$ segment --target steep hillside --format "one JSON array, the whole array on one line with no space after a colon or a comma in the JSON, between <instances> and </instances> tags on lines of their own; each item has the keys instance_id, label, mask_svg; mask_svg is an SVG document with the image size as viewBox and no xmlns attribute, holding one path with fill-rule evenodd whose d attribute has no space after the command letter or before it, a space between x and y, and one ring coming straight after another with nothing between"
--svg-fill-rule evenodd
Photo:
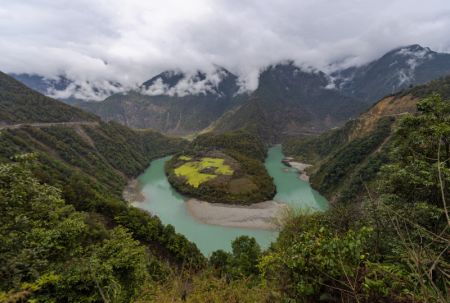
<instances>
[{"instance_id":1,"label":"steep hillside","mask_svg":"<svg viewBox=\"0 0 450 303\"><path fill-rule=\"evenodd\" d=\"M265 70L260 76L258 88L242 106L220 119L213 130L219 132L243 128L249 129L258 134L268 142L276 142L281 135L301 133L316 133L341 124L364 109L365 105L352 98L346 97L336 90L327 88L329 80L324 73L315 71L304 71L290 63L272 66Z\"/></svg>"},{"instance_id":2,"label":"steep hillside","mask_svg":"<svg viewBox=\"0 0 450 303\"><path fill-rule=\"evenodd\" d=\"M314 164L310 180L312 185L332 201L341 202L354 201L366 192L366 187L375 177L380 167L388 161L388 154L391 147L392 136L396 128L397 121L404 115L417 113L417 101L437 91L445 98L450 97L450 77L445 77L431 82L425 85L421 85L384 98L375 104L371 108L356 119L347 122L345 126L325 133L315 137L288 137L283 144L284 151L289 155L297 156L300 160Z\"/></svg>"},{"instance_id":3,"label":"steep hillside","mask_svg":"<svg viewBox=\"0 0 450 303\"><path fill-rule=\"evenodd\" d=\"M27 87L18 81L0 71L0 125L33 122L64 122L87 121L99 121L99 117L45 96Z\"/></svg>"},{"instance_id":4,"label":"steep hillside","mask_svg":"<svg viewBox=\"0 0 450 303\"><path fill-rule=\"evenodd\" d=\"M100 116L106 121L113 120L137 128L150 128L171 134L181 135L192 134L205 128L228 110L240 102L244 96L238 95L239 87L237 83L237 77L223 68L219 68L211 74L200 72L190 75L175 71L167 71L143 83L139 90L130 91L126 93L113 95L102 102L81 103L79 106Z\"/></svg>"},{"instance_id":5,"label":"steep hillside","mask_svg":"<svg viewBox=\"0 0 450 303\"><path fill-rule=\"evenodd\" d=\"M450 74L450 54L434 52L428 48L416 44L395 49L387 53L380 58L362 66L353 67L333 73L332 75L335 79L335 83L342 93L353 97L370 104L385 96L399 91L412 85L425 83L437 78Z\"/></svg>"},{"instance_id":6,"label":"steep hillside","mask_svg":"<svg viewBox=\"0 0 450 303\"><path fill-rule=\"evenodd\" d=\"M93 219L92 223L109 228L116 226L123 226L129 229L135 239L146 245L150 252L159 258L178 264L189 261L194 267L202 265L203 258L196 246L174 231L173 228L162 225L159 219L135 208L130 208L122 198L122 191L129 179L137 175L147 167L151 159L180 151L186 144L185 140L171 139L153 131L146 130L136 131L117 123L103 123L96 117L30 90L4 74L2 78L1 94L5 96L15 96L21 106L20 116L13 116L7 121L11 123L26 121L31 125L21 125L17 127L0 129L0 162L10 163L20 160L23 154L32 154L35 159L29 168L40 182L47 183L57 188L65 202L73 206L75 210L88 213ZM75 120L89 118L96 122L91 124L62 123L64 118ZM59 121L51 124L35 124L34 121ZM0 104L11 104L9 100L1 99Z\"/></svg>"}]
</instances>

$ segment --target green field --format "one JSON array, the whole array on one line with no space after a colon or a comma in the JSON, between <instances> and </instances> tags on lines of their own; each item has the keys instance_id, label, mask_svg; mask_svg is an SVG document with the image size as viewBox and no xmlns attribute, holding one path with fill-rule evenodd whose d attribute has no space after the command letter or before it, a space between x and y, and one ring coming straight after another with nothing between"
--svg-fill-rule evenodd
<instances>
[{"instance_id":1,"label":"green field","mask_svg":"<svg viewBox=\"0 0 450 303\"><path fill-rule=\"evenodd\" d=\"M176 176L185 177L187 181L187 183L193 187L198 188L200 184L213 179L220 175L232 175L234 171L229 165L224 164L224 159L218 158L203 157L199 160L195 161L190 161L192 159L186 156L181 156L177 159L185 161L189 161L176 168L174 171ZM204 172L204 170L208 170L208 172Z\"/></svg>"}]
</instances>

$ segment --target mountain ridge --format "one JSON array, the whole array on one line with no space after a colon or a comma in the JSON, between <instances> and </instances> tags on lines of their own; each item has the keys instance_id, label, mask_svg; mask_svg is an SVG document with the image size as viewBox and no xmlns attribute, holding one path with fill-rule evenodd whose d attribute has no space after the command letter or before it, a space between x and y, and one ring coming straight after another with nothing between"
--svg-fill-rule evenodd
<instances>
[{"instance_id":1,"label":"mountain ridge","mask_svg":"<svg viewBox=\"0 0 450 303\"><path fill-rule=\"evenodd\" d=\"M192 75L177 71L170 71L164 72L144 82L138 90L133 90L126 93L116 94L99 103L90 102L77 104L82 108L97 114L107 121L114 120L136 128L152 128L169 134L184 135L195 133L205 128L225 112L241 102L246 94L241 94L237 76L222 68L218 67L215 71L209 74L198 71Z\"/></svg>"},{"instance_id":2,"label":"mountain ridge","mask_svg":"<svg viewBox=\"0 0 450 303\"><path fill-rule=\"evenodd\" d=\"M352 96L370 104L385 96L399 91L413 85L422 84L448 74L450 74L450 54L436 52L427 47L423 47L417 44L413 44L406 46L398 47L388 52L381 57L361 66L355 66L333 72L331 75L337 88L344 94Z\"/></svg>"}]
</instances>

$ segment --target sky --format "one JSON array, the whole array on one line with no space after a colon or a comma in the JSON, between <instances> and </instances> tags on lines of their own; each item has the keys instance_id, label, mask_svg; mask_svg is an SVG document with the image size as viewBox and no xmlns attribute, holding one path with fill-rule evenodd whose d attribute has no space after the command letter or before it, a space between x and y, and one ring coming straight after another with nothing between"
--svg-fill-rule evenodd
<instances>
[{"instance_id":1,"label":"sky","mask_svg":"<svg viewBox=\"0 0 450 303\"><path fill-rule=\"evenodd\" d=\"M337 62L345 66L365 63L378 57L393 48L417 43L436 51L450 52L450 0L444 0L272 0L101 0L24 0L18 1L0 0L0 70L11 73L34 73L50 77L63 73L73 79L96 81L110 80L126 84L140 83L167 69L180 69L186 71L214 69L214 65L220 65L237 74L250 89L256 87L258 72L267 65L290 59L300 66L312 66L319 69L326 69L329 64Z\"/></svg>"}]
</instances>

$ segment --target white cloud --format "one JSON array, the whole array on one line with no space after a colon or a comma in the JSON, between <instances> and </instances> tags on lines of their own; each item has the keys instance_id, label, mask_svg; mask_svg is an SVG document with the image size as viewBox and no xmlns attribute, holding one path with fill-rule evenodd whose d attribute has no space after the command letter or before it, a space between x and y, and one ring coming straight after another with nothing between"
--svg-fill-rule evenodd
<instances>
[{"instance_id":1,"label":"white cloud","mask_svg":"<svg viewBox=\"0 0 450 303\"><path fill-rule=\"evenodd\" d=\"M450 51L450 2L446 0L430 0L426 2L415 0L274 0L270 1L250 0L167 0L163 1L113 0L82 0L78 1L56 0L26 0L20 1L0 0L0 69L7 72L24 72L41 74L50 77L62 72L69 78L84 81L98 81L109 80L131 85L144 81L163 70L177 68L193 73L197 69L209 71L215 70L213 64L218 64L241 76L240 81L250 88L256 87L258 71L265 66L281 60L292 59L297 63L322 68L337 61L345 65L364 63L397 46L418 43L439 51ZM202 91L204 87L191 88Z\"/></svg>"},{"instance_id":2,"label":"white cloud","mask_svg":"<svg viewBox=\"0 0 450 303\"><path fill-rule=\"evenodd\" d=\"M182 97L188 95L197 95L210 93L215 94L219 85L226 75L226 72L220 69L216 69L202 74L201 76L196 72L184 74L182 78L173 87L169 87L160 77L156 79L152 85L146 88L144 87L140 88L141 93L152 96L157 95L165 95Z\"/></svg>"},{"instance_id":3,"label":"white cloud","mask_svg":"<svg viewBox=\"0 0 450 303\"><path fill-rule=\"evenodd\" d=\"M132 86L128 87L124 87L116 84L116 85L106 80L100 80L93 83L86 81L75 80L75 82L69 84L66 88L62 90L58 90L52 87L48 88L47 95L56 99L67 99L71 97L78 99L92 101L101 101L115 93L119 93L135 88Z\"/></svg>"}]
</instances>

